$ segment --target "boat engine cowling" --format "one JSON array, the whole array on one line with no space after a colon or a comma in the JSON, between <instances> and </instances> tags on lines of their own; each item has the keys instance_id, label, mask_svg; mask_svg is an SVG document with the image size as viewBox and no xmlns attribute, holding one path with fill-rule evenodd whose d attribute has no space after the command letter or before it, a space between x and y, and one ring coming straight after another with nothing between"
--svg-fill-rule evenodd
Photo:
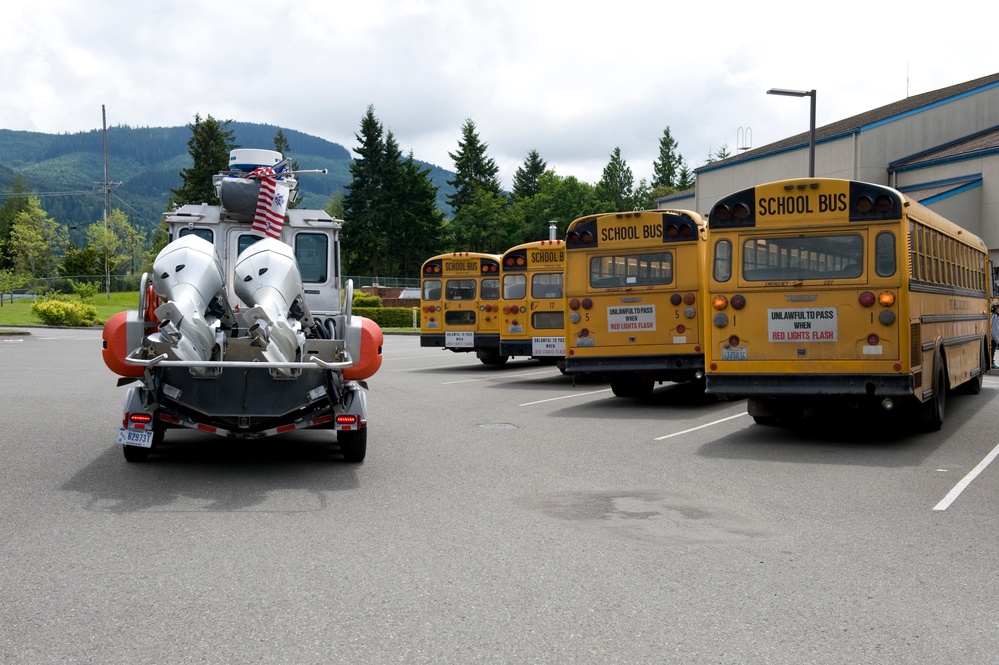
<instances>
[{"instance_id":1,"label":"boat engine cowling","mask_svg":"<svg viewBox=\"0 0 999 665\"><path fill-rule=\"evenodd\" d=\"M221 321L232 324L232 317L225 294L225 281L222 266L213 244L194 234L188 234L170 243L159 252L153 265L153 288L157 295L166 301L154 311L161 330L148 336L155 346L167 345L180 360L210 360L216 341L216 331Z\"/></svg>"},{"instance_id":2,"label":"boat engine cowling","mask_svg":"<svg viewBox=\"0 0 999 665\"><path fill-rule=\"evenodd\" d=\"M254 339L253 345L261 349L266 360L278 362L292 362L300 359L300 350L306 341L302 328L311 328L314 322L306 302L301 275L292 248L276 239L264 238L247 247L237 258L234 274L234 291L241 301L252 306L243 312L243 318L247 322L249 335Z\"/></svg>"}]
</instances>

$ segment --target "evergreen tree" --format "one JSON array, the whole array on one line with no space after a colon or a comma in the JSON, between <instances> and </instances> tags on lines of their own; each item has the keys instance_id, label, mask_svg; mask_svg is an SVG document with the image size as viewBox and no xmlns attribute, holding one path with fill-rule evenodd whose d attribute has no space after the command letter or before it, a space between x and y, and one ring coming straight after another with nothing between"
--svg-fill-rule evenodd
<instances>
[{"instance_id":1,"label":"evergreen tree","mask_svg":"<svg viewBox=\"0 0 999 665\"><path fill-rule=\"evenodd\" d=\"M678 172L683 160L677 153L678 144L671 135L670 129L667 125L659 142L659 158L653 164L653 175L651 186L656 187L663 186L676 187Z\"/></svg>"},{"instance_id":2,"label":"evergreen tree","mask_svg":"<svg viewBox=\"0 0 999 665\"><path fill-rule=\"evenodd\" d=\"M685 191L695 187L695 176L685 163L681 166L678 177L677 188L680 191Z\"/></svg>"},{"instance_id":3,"label":"evergreen tree","mask_svg":"<svg viewBox=\"0 0 999 665\"><path fill-rule=\"evenodd\" d=\"M209 114L204 120L196 113L194 123L187 126L192 132L187 144L193 163L192 167L181 170L182 185L178 188L171 190L171 205L207 203L213 205L220 205L212 181L214 175L228 170L230 150L238 147L234 141L234 132L227 129L230 120L219 122Z\"/></svg>"},{"instance_id":4,"label":"evergreen tree","mask_svg":"<svg viewBox=\"0 0 999 665\"><path fill-rule=\"evenodd\" d=\"M401 165L401 186L397 198L398 232L394 238L393 254L397 267L394 274L404 276L419 276L420 267L425 259L443 251L443 215L437 205L438 188L430 181L430 167L419 167L411 151Z\"/></svg>"},{"instance_id":5,"label":"evergreen tree","mask_svg":"<svg viewBox=\"0 0 999 665\"><path fill-rule=\"evenodd\" d=\"M513 188L512 192L514 199L528 198L537 194L539 189L539 178L547 170L547 163L539 157L539 153L535 150L530 150L523 166L519 167L516 171L513 178Z\"/></svg>"},{"instance_id":6,"label":"evergreen tree","mask_svg":"<svg viewBox=\"0 0 999 665\"><path fill-rule=\"evenodd\" d=\"M726 142L719 148L713 152L710 152L707 159L707 163L711 163L725 159L731 156Z\"/></svg>"},{"instance_id":7,"label":"evergreen tree","mask_svg":"<svg viewBox=\"0 0 999 665\"><path fill-rule=\"evenodd\" d=\"M385 153L386 147L382 125L374 114L374 107L369 105L361 122L360 134L354 134L360 145L353 150L357 155L349 167L352 178L343 201L344 220L343 241L346 273L351 274L377 275L379 260L387 240L380 215L385 206Z\"/></svg>"},{"instance_id":8,"label":"evergreen tree","mask_svg":"<svg viewBox=\"0 0 999 665\"><path fill-rule=\"evenodd\" d=\"M458 150L454 153L448 153L455 165L455 179L446 181L456 190L447 196L447 201L457 215L462 207L472 202L476 197L476 193L481 191L489 194L500 195L500 183L497 177L499 169L495 161L486 154L487 144L483 143L477 133L474 122L467 118L462 128L462 137L458 144Z\"/></svg>"},{"instance_id":9,"label":"evergreen tree","mask_svg":"<svg viewBox=\"0 0 999 665\"><path fill-rule=\"evenodd\" d=\"M630 168L622 157L620 147L614 147L609 163L605 166L601 179L596 187L596 193L601 202L608 206L609 211L628 211L634 209L634 177Z\"/></svg>"},{"instance_id":10,"label":"evergreen tree","mask_svg":"<svg viewBox=\"0 0 999 665\"><path fill-rule=\"evenodd\" d=\"M6 196L0 207L0 268L12 268L14 264L13 259L10 254L9 245L13 225L18 215L29 210L32 191L24 175L17 174L6 191Z\"/></svg>"},{"instance_id":11,"label":"evergreen tree","mask_svg":"<svg viewBox=\"0 0 999 665\"><path fill-rule=\"evenodd\" d=\"M104 273L104 257L88 242L82 249L71 244L67 245L59 271L59 275L68 277L83 276L96 276Z\"/></svg>"}]
</instances>

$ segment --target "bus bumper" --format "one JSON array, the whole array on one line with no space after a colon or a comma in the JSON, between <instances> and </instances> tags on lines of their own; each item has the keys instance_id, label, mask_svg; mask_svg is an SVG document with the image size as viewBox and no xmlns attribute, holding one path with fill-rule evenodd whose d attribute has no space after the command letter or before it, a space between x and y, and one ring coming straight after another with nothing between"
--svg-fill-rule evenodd
<instances>
[{"instance_id":1,"label":"bus bumper","mask_svg":"<svg viewBox=\"0 0 999 665\"><path fill-rule=\"evenodd\" d=\"M896 375L874 375L852 374L847 375L749 374L716 375L708 374L705 381L705 393L734 397L765 396L843 396L866 397L897 397L912 396L914 392L913 378L910 374Z\"/></svg>"},{"instance_id":2,"label":"bus bumper","mask_svg":"<svg viewBox=\"0 0 999 665\"><path fill-rule=\"evenodd\" d=\"M585 358L566 356L566 374L597 373L620 373L641 374L657 380L691 380L698 373L704 373L704 357L700 354L679 354L665 356L607 357ZM679 379L672 377L684 377Z\"/></svg>"},{"instance_id":3,"label":"bus bumper","mask_svg":"<svg viewBox=\"0 0 999 665\"><path fill-rule=\"evenodd\" d=\"M500 340L499 349L500 355L512 357L524 356L531 357L533 353L533 344L531 340L505 341Z\"/></svg>"}]
</instances>

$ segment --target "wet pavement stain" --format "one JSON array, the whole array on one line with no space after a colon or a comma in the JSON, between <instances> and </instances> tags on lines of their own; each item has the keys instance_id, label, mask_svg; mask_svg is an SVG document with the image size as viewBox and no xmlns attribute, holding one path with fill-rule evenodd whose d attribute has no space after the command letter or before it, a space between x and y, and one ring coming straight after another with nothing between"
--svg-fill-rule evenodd
<instances>
[{"instance_id":1,"label":"wet pavement stain","mask_svg":"<svg viewBox=\"0 0 999 665\"><path fill-rule=\"evenodd\" d=\"M541 513L568 524L572 528L588 531L604 537L648 541L666 545L729 543L752 539L770 537L775 535L762 524L702 497L652 490L621 490L623 491L557 492L522 496L515 501L523 508Z\"/></svg>"}]
</instances>

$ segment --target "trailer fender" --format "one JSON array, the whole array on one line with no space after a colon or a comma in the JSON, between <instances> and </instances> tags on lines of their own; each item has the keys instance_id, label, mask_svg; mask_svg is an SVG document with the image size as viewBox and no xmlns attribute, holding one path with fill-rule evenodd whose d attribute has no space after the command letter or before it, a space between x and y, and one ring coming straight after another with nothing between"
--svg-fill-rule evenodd
<instances>
[{"instance_id":1,"label":"trailer fender","mask_svg":"<svg viewBox=\"0 0 999 665\"><path fill-rule=\"evenodd\" d=\"M353 382L349 382L344 386L345 390L342 407L337 409L337 416L346 415L356 416L353 422L342 423L339 418L335 419L337 430L347 429L348 430L361 429L367 426L367 413L366 392L361 388L359 384Z\"/></svg>"}]
</instances>

